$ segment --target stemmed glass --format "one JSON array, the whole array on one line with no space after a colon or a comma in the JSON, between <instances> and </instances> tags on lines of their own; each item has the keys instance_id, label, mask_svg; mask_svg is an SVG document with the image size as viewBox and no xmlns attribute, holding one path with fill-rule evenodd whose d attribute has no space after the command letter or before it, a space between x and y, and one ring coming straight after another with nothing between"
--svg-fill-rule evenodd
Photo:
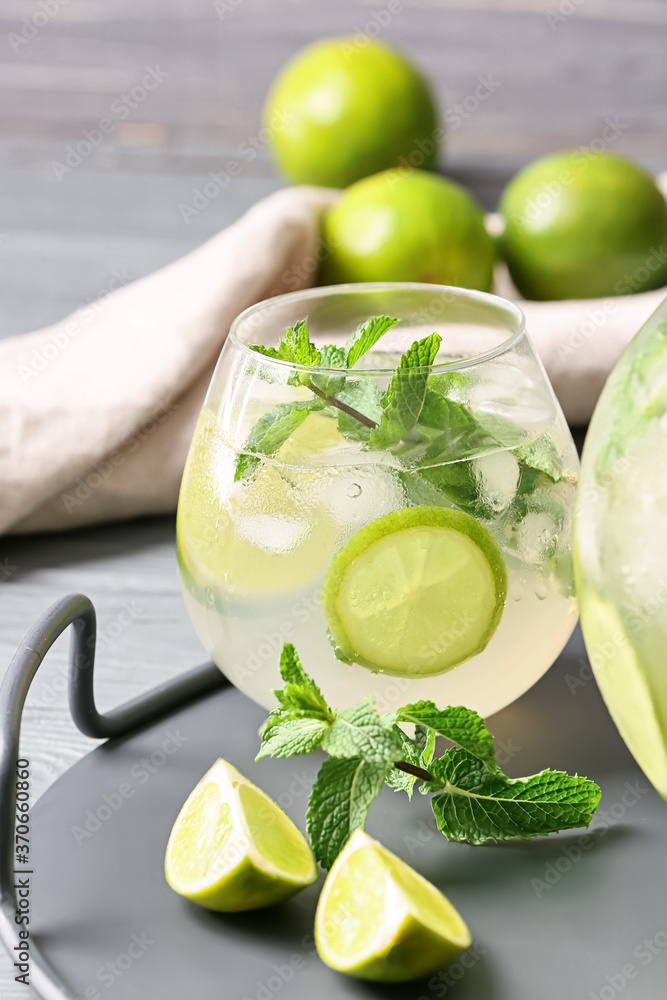
<instances>
[{"instance_id":1,"label":"stemmed glass","mask_svg":"<svg viewBox=\"0 0 667 1000\"><path fill-rule=\"evenodd\" d=\"M273 708L281 646L290 641L331 705L343 708L372 692L380 710L424 698L440 704L463 704L487 716L517 699L550 667L578 620L572 580L572 527L578 460L569 430L516 306L490 294L435 285L370 284L318 288L281 296L251 307L236 319L222 352L195 431L183 479L178 516L178 554L183 590L191 619L208 653L235 685L266 708ZM256 352L251 345L277 346L286 329L306 319L312 344L342 347L356 328L380 314L399 319L352 368L342 368L329 347L321 353L317 368ZM414 430L384 448L376 431L402 354L434 331L442 338L432 365L415 370L418 387ZM351 566L360 572L340 621L331 594ZM467 540L479 545L481 576L457 575L458 544L465 563ZM367 567L355 549L383 538ZM498 601L493 615L486 610L484 588L489 580ZM354 589L362 579L372 580L361 599ZM433 413L424 411L424 386Z\"/></svg>"}]
</instances>

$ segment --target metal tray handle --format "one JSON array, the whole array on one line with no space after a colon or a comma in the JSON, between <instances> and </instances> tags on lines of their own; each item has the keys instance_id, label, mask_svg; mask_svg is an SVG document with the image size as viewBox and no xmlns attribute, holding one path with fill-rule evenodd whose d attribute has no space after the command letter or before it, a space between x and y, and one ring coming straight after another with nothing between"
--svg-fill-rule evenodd
<instances>
[{"instance_id":1,"label":"metal tray handle","mask_svg":"<svg viewBox=\"0 0 667 1000\"><path fill-rule=\"evenodd\" d=\"M219 669L212 663L202 665L105 714L98 712L94 699L93 673L96 632L96 615L92 602L82 594L71 594L52 605L28 632L12 660L0 687L0 936L10 955L21 942L15 918L17 907L15 888L14 860L15 820L17 799L16 774L23 707L31 684L40 665L56 639L71 625L73 629L70 650L69 686L69 705L73 720L84 735L99 739L120 737L228 683ZM41 1000L75 1000L75 996L49 965L31 938L30 987Z\"/></svg>"}]
</instances>

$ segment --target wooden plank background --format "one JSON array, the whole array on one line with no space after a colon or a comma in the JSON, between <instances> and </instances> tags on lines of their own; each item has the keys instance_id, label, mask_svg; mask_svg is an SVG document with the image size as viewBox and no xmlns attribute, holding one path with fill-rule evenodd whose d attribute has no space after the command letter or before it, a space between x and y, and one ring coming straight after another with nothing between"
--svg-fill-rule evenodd
<instances>
[{"instance_id":1,"label":"wooden plank background","mask_svg":"<svg viewBox=\"0 0 667 1000\"><path fill-rule=\"evenodd\" d=\"M23 332L54 321L105 290L115 271L134 279L174 259L240 215L252 202L281 185L264 150L200 216L186 225L177 206L259 130L262 99L276 70L306 42L327 34L375 34L404 48L432 80L443 113L473 93L481 77L495 80L495 92L449 134L442 169L469 184L487 208L493 208L504 182L520 164L541 153L592 142L609 118L618 123L619 137L613 148L654 169L667 169L667 1L651 0L407 0L387 19L387 0L43 0L3 0L0 9L0 337ZM101 704L112 705L204 657L182 605L175 568L172 519L162 518L51 536L0 540L0 664L5 665L30 623L52 600L73 589L89 593L98 608L103 639L99 656ZM33 762L33 791L38 794L90 746L69 721L63 690L66 647L62 640L41 671L29 700L23 748ZM151 70L165 74L163 81L121 120L104 143L58 180L53 166ZM0 993L5 1000L25 995L6 964L0 967ZM118 629L121 614L129 607L130 623Z\"/></svg>"}]
</instances>

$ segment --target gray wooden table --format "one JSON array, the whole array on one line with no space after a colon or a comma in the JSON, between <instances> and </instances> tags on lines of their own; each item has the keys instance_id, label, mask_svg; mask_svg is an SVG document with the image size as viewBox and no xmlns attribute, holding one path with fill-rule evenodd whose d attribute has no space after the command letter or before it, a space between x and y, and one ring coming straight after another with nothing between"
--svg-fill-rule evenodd
<instances>
[{"instance_id":1,"label":"gray wooden table","mask_svg":"<svg viewBox=\"0 0 667 1000\"><path fill-rule=\"evenodd\" d=\"M324 34L377 34L403 47L430 75L444 111L474 94L480 78L494 80L493 93L451 129L443 168L470 185L487 208L493 208L503 184L519 165L538 154L594 141L610 118L618 125L613 149L658 170L667 168L667 2L658 0L403 0L385 17L386 0L116 0L54 0L47 16L34 0L3 0L0 16L0 336L11 336L54 321L106 290L116 274L129 281L182 255L280 185L264 149L208 208L186 225L177 206L257 132L262 98L275 72L301 45ZM100 616L99 698L103 707L115 704L205 657L180 601L170 517L56 535L0 539L0 669L32 621L51 602L68 591L81 591L92 597ZM28 703L24 747L33 764L33 793L37 796L91 745L70 723L64 696L65 644L61 641L41 671ZM53 165L65 163L69 151L120 102L123 107L107 140L65 172ZM25 995L6 962L0 968L0 995L6 1000ZM132 108L126 97L150 70L161 82Z\"/></svg>"}]
</instances>

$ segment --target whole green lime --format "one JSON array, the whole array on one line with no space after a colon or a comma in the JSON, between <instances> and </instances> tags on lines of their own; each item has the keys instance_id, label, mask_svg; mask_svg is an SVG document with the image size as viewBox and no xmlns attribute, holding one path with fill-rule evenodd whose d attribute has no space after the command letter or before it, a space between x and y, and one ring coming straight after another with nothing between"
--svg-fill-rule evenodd
<instances>
[{"instance_id":1,"label":"whole green lime","mask_svg":"<svg viewBox=\"0 0 667 1000\"><path fill-rule=\"evenodd\" d=\"M667 236L667 203L650 175L633 163L609 153L582 148L545 157L527 166L512 180L503 193L500 209L505 221L502 250L516 288L527 298L540 300L613 296L653 289L667 283L667 255L663 245Z\"/></svg>"},{"instance_id":2,"label":"whole green lime","mask_svg":"<svg viewBox=\"0 0 667 1000\"><path fill-rule=\"evenodd\" d=\"M351 186L325 216L323 230L327 256L323 263L320 277L321 283L332 284L351 282L396 281L439 283L483 290L490 290L495 252L493 241L485 229L482 211L470 195L458 184L428 172L398 168L362 180Z\"/></svg>"},{"instance_id":3,"label":"whole green lime","mask_svg":"<svg viewBox=\"0 0 667 1000\"><path fill-rule=\"evenodd\" d=\"M264 125L270 134L270 148L280 171L293 182L338 187L344 187L359 179L387 168L400 165L431 168L435 161L439 142L444 136L444 129L438 127L435 108L427 83L418 71L395 50L376 41L366 40L364 45L352 36L326 39L306 47L287 64L272 85L263 112Z\"/></svg>"}]
</instances>

